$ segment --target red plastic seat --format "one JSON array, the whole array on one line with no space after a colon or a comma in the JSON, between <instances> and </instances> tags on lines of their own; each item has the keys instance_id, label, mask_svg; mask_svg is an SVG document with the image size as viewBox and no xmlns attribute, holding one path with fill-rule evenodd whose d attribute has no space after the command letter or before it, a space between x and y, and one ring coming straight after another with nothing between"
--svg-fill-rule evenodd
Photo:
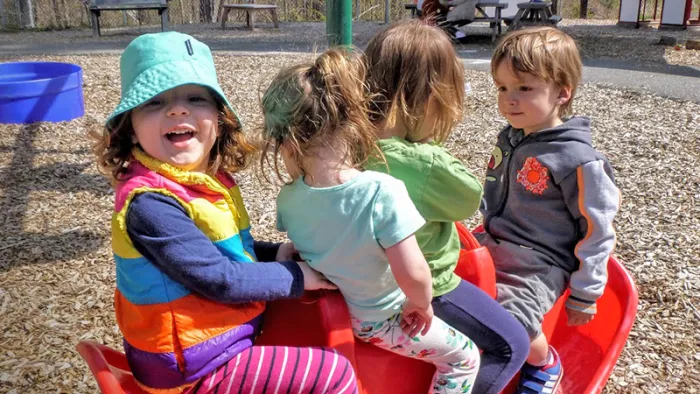
<instances>
[{"instance_id":1,"label":"red plastic seat","mask_svg":"<svg viewBox=\"0 0 700 394\"><path fill-rule=\"evenodd\" d=\"M594 319L586 325L573 327L568 326L564 305L568 291L561 297L550 312L545 316L543 330L549 341L557 350L562 360L564 371L564 376L560 390L560 394L586 394L601 393L623 349L636 317L638 293L632 277L615 257L611 256L608 262L608 282L603 295L597 302L598 311Z\"/></svg>"},{"instance_id":2,"label":"red plastic seat","mask_svg":"<svg viewBox=\"0 0 700 394\"><path fill-rule=\"evenodd\" d=\"M496 297L496 278L494 265L490 254L486 248L480 245L474 236L463 224L458 222L456 226L459 235L461 247L459 260L454 272L463 279L473 284L494 298Z\"/></svg>"},{"instance_id":3,"label":"red plastic seat","mask_svg":"<svg viewBox=\"0 0 700 394\"><path fill-rule=\"evenodd\" d=\"M130 370L124 354L104 345L91 341L82 341L77 344L76 349L87 363L97 382L99 388L102 393L117 394L147 394L136 383Z\"/></svg>"},{"instance_id":4,"label":"red plastic seat","mask_svg":"<svg viewBox=\"0 0 700 394\"><path fill-rule=\"evenodd\" d=\"M598 311L593 321L585 325L573 327L568 326L564 305L569 293L568 289L544 317L543 332L550 342L557 350L562 360L564 375L558 394L591 394L600 393L608 380L625 344L635 320L638 302L638 293L632 277L624 267L614 256L610 256L608 263L608 280L604 293L597 302ZM517 375L503 393L512 393L517 381ZM473 232L482 232L483 228L479 226Z\"/></svg>"},{"instance_id":5,"label":"red plastic seat","mask_svg":"<svg viewBox=\"0 0 700 394\"><path fill-rule=\"evenodd\" d=\"M433 365L417 360L399 356L371 345L358 341L353 337L346 305L342 298L335 292L331 295L321 295L316 301L301 305L295 301L278 301L268 304L265 321L273 323L264 325L263 332L256 342L258 344L274 344L285 343L285 338L289 337L291 332L313 330L313 333L305 332L291 342L287 341L290 345L321 345L334 347L349 359L355 368L361 393L365 394L424 393L429 391L432 376L435 370ZM493 297L496 293L494 266L487 249L479 245L475 238L462 224L458 222L457 227L462 247L460 258L456 271L458 275L475 284ZM319 330L326 333L327 341L318 341ZM308 322L321 322L325 327L311 327ZM292 325L274 325L281 321L293 321ZM343 347L338 347L335 343L340 343Z\"/></svg>"},{"instance_id":6,"label":"red plastic seat","mask_svg":"<svg viewBox=\"0 0 700 394\"><path fill-rule=\"evenodd\" d=\"M300 300L280 300L268 303L263 331L255 342L259 345L314 346L332 347L348 358L355 367L361 394L424 393L428 391L434 368L431 364L399 356L355 340L352 333L346 304L338 292L311 292ZM635 318L638 299L635 285L629 274L615 258L611 256L608 266L608 282L604 294L598 301L598 313L592 323L577 327L568 327L563 309L566 293L545 317L543 332L560 353L565 371L561 394L591 394L600 392L608 379L626 341ZM110 348L93 342L83 341L76 348L87 362L103 393L144 393L134 381L123 354ZM492 296L496 294L494 267L490 255L462 225L457 224L463 248L456 271L460 276L477 285ZM511 393L512 387L503 392Z\"/></svg>"}]
</instances>

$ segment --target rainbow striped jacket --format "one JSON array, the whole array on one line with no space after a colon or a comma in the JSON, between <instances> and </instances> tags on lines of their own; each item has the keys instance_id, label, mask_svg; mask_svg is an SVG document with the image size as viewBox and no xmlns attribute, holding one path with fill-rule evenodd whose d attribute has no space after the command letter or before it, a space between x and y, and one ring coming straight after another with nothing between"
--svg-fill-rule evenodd
<instances>
[{"instance_id":1,"label":"rainbow striped jacket","mask_svg":"<svg viewBox=\"0 0 700 394\"><path fill-rule=\"evenodd\" d=\"M258 332L265 305L263 301L238 304L224 304L211 301L189 291L181 284L171 279L135 249L127 233L126 218L130 203L137 194L148 192L161 193L177 200L197 226L226 257L236 262L256 262L249 221L237 184L230 175L222 173L214 177L204 174L184 171L153 159L137 148L133 153L135 157L123 179L116 187L115 207L112 219L112 247L116 264L117 288L115 292L115 306L117 321L124 338L126 356L136 379L145 390L156 393L173 393L180 392L236 355L251 346L253 338Z\"/></svg>"}]
</instances>

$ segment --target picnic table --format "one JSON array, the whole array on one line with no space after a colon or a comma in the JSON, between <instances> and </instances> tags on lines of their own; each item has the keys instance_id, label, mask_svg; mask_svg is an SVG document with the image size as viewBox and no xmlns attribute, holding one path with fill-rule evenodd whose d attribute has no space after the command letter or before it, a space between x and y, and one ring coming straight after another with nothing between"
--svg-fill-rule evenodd
<instances>
[{"instance_id":1,"label":"picnic table","mask_svg":"<svg viewBox=\"0 0 700 394\"><path fill-rule=\"evenodd\" d=\"M508 3L503 3L496 1L480 1L475 6L475 15L473 19L449 20L440 23L447 26L460 27L475 22L484 22L488 23L492 32L492 42L495 42L497 35L502 34L502 27L501 23L505 20L502 16L502 10L508 7ZM492 16L488 14L489 9L493 9L493 14Z\"/></svg>"},{"instance_id":2,"label":"picnic table","mask_svg":"<svg viewBox=\"0 0 700 394\"><path fill-rule=\"evenodd\" d=\"M492 42L495 42L497 34L500 35L502 32L502 27L501 22L503 22L503 18L501 17L502 9L507 8L508 4L495 1L496 2L480 2L475 5L478 14L473 21L478 22L488 22L492 31ZM493 17L489 16L487 12L489 8L493 8L494 12Z\"/></svg>"},{"instance_id":3,"label":"picnic table","mask_svg":"<svg viewBox=\"0 0 700 394\"><path fill-rule=\"evenodd\" d=\"M511 21L508 29L509 31L517 29L525 25L555 25L561 21L561 16L557 15L553 15L552 8L552 2L546 1L538 2L530 1L532 2L517 3L518 11Z\"/></svg>"},{"instance_id":4,"label":"picnic table","mask_svg":"<svg viewBox=\"0 0 700 394\"><path fill-rule=\"evenodd\" d=\"M245 11L246 15L246 24L248 28L255 29L254 20L254 14L258 11L269 11L273 23L275 28L279 28L279 25L277 13L277 5L267 4L255 4L255 0L246 0L246 2L241 4L224 4L224 1L222 0L218 13L218 18L221 23L221 29L224 30L226 21L231 10Z\"/></svg>"},{"instance_id":5,"label":"picnic table","mask_svg":"<svg viewBox=\"0 0 700 394\"><path fill-rule=\"evenodd\" d=\"M416 16L420 16L420 9L419 11L416 3L407 3L403 5L406 10L410 10L411 14L411 18L415 18Z\"/></svg>"},{"instance_id":6,"label":"picnic table","mask_svg":"<svg viewBox=\"0 0 700 394\"><path fill-rule=\"evenodd\" d=\"M161 27L162 31L168 31L168 5L167 0L90 0L89 7L91 18L92 32L94 37L99 37L101 33L100 26L100 16L102 11L133 10L143 10L152 9L157 10L161 18Z\"/></svg>"}]
</instances>

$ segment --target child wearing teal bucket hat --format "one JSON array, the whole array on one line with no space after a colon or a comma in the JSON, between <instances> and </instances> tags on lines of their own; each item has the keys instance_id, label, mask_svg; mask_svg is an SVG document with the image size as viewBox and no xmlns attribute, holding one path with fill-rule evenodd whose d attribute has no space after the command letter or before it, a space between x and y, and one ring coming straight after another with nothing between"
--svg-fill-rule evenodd
<instances>
[{"instance_id":1,"label":"child wearing teal bucket hat","mask_svg":"<svg viewBox=\"0 0 700 394\"><path fill-rule=\"evenodd\" d=\"M336 288L305 263L293 261L294 245L258 242L252 238L250 221L232 173L244 168L253 149L242 131L241 122L220 87L209 47L192 37L175 32L142 35L131 42L121 57L122 94L120 103L108 119L94 146L99 168L112 179L116 194L112 222L112 244L117 273L115 309L129 365L137 382L145 391L156 393L262 392L327 393L357 393L357 386L350 362L335 352L318 348L259 347L252 344L260 330L266 300L300 297L305 290Z\"/></svg>"}]
</instances>

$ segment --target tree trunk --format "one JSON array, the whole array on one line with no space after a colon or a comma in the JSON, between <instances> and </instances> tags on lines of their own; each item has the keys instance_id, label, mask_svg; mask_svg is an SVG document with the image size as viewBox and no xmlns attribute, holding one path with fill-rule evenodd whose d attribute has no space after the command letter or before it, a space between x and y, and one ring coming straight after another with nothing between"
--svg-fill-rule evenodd
<instances>
[{"instance_id":1,"label":"tree trunk","mask_svg":"<svg viewBox=\"0 0 700 394\"><path fill-rule=\"evenodd\" d=\"M208 23L212 23L213 18L212 17L213 9L211 0L200 0L200 22Z\"/></svg>"},{"instance_id":2,"label":"tree trunk","mask_svg":"<svg viewBox=\"0 0 700 394\"><path fill-rule=\"evenodd\" d=\"M312 17L314 21L318 21L322 20L322 16L326 14L324 1L314 0L311 5L311 9L314 10ZM353 0L349 0L347 1L351 1Z\"/></svg>"},{"instance_id":3,"label":"tree trunk","mask_svg":"<svg viewBox=\"0 0 700 394\"><path fill-rule=\"evenodd\" d=\"M588 9L588 0L581 0L580 3L580 13L579 15L581 19L587 19Z\"/></svg>"},{"instance_id":4,"label":"tree trunk","mask_svg":"<svg viewBox=\"0 0 700 394\"><path fill-rule=\"evenodd\" d=\"M52 27L55 28L60 28L62 27L61 16L60 8L57 0L52 0L52 4L53 14L51 19L52 21Z\"/></svg>"},{"instance_id":5,"label":"tree trunk","mask_svg":"<svg viewBox=\"0 0 700 394\"><path fill-rule=\"evenodd\" d=\"M0 0L0 29L5 30L7 26L7 21L4 9L4 1Z\"/></svg>"}]
</instances>

